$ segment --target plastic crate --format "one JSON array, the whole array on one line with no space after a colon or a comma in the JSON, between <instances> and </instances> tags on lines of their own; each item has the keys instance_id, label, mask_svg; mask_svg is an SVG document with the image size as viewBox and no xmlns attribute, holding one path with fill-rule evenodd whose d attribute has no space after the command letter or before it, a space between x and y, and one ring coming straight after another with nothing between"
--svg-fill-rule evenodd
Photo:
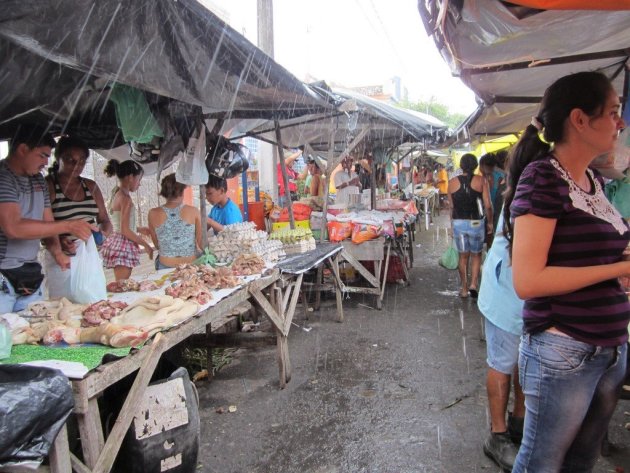
<instances>
[{"instance_id":1,"label":"plastic crate","mask_svg":"<svg viewBox=\"0 0 630 473\"><path fill-rule=\"evenodd\" d=\"M272 224L272 231L276 231L284 229L289 229L290 227L290 223L288 222L276 222ZM295 221L295 228L299 228L310 229L310 221L308 220L302 220L300 221Z\"/></svg>"}]
</instances>

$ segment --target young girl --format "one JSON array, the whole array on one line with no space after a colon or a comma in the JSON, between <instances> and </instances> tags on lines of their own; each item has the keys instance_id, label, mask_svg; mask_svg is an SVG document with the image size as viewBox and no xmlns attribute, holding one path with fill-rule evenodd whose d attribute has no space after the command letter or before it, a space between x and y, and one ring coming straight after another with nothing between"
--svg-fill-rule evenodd
<instances>
[{"instance_id":1,"label":"young girl","mask_svg":"<svg viewBox=\"0 0 630 473\"><path fill-rule=\"evenodd\" d=\"M114 188L112 197L109 203L109 212L113 227L113 232L105 241L101 248L100 252L105 268L113 268L116 281L130 278L133 267L139 266L139 245L144 247L151 260L154 252L148 242L137 232L135 208L130 193L138 190L144 172L141 165L132 160L121 162L110 160L106 166L104 172L109 177L116 175L120 184Z\"/></svg>"}]
</instances>

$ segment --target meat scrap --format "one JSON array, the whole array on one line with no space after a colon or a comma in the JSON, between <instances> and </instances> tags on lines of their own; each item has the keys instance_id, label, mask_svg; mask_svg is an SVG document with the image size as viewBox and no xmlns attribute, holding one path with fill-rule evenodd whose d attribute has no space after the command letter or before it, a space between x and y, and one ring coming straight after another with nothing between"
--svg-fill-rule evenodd
<instances>
[{"instance_id":1,"label":"meat scrap","mask_svg":"<svg viewBox=\"0 0 630 473\"><path fill-rule=\"evenodd\" d=\"M117 301L102 300L87 307L83 312L82 327L97 326L104 322L119 314L127 305L125 302Z\"/></svg>"},{"instance_id":2,"label":"meat scrap","mask_svg":"<svg viewBox=\"0 0 630 473\"><path fill-rule=\"evenodd\" d=\"M232 265L232 270L235 275L243 276L255 274L261 274L265 269L265 261L259 255L252 253L240 254L234 261Z\"/></svg>"},{"instance_id":3,"label":"meat scrap","mask_svg":"<svg viewBox=\"0 0 630 473\"><path fill-rule=\"evenodd\" d=\"M118 348L137 346L143 343L148 338L148 332L142 330L131 326L117 326L106 322L96 327L78 328L74 328L61 325L50 329L43 339L44 344L56 344L63 341L68 344L91 343L98 343Z\"/></svg>"}]
</instances>

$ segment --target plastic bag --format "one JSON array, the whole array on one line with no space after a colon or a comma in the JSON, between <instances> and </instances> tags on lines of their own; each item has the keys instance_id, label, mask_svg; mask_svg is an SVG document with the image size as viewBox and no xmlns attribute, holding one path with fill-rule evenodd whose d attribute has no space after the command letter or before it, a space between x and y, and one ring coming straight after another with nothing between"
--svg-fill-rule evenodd
<instances>
[{"instance_id":1,"label":"plastic bag","mask_svg":"<svg viewBox=\"0 0 630 473\"><path fill-rule=\"evenodd\" d=\"M107 298L106 282L101 259L92 236L85 242L77 241L77 249L76 256L73 258L70 271L70 290L69 299L76 303L85 304L91 304Z\"/></svg>"},{"instance_id":2,"label":"plastic bag","mask_svg":"<svg viewBox=\"0 0 630 473\"><path fill-rule=\"evenodd\" d=\"M452 241L450 245L442 255L439 260L439 265L445 268L450 270L454 270L458 268L459 258L459 254L454 245Z\"/></svg>"},{"instance_id":3,"label":"plastic bag","mask_svg":"<svg viewBox=\"0 0 630 473\"><path fill-rule=\"evenodd\" d=\"M206 139L205 126L202 126L197 138L190 138L183 157L179 160L176 172L176 181L183 184L190 185L204 185L208 182L209 174L205 164L206 152Z\"/></svg>"},{"instance_id":4,"label":"plastic bag","mask_svg":"<svg viewBox=\"0 0 630 473\"><path fill-rule=\"evenodd\" d=\"M378 238L381 233L381 227L376 225L359 223L354 223L352 231L352 241L354 244L358 244Z\"/></svg>"},{"instance_id":5,"label":"plastic bag","mask_svg":"<svg viewBox=\"0 0 630 473\"><path fill-rule=\"evenodd\" d=\"M330 222L327 224L329 239L332 242L338 242L344 240L352 235L352 226L350 223L342 222Z\"/></svg>"},{"instance_id":6,"label":"plastic bag","mask_svg":"<svg viewBox=\"0 0 630 473\"><path fill-rule=\"evenodd\" d=\"M0 365L0 437L0 470L9 465L38 465L47 454L53 442L72 410L74 403L71 386L66 376L57 370L23 365Z\"/></svg>"},{"instance_id":7,"label":"plastic bag","mask_svg":"<svg viewBox=\"0 0 630 473\"><path fill-rule=\"evenodd\" d=\"M11 331L8 327L3 320L0 320L0 359L5 359L11 357L12 339L12 335Z\"/></svg>"},{"instance_id":8,"label":"plastic bag","mask_svg":"<svg viewBox=\"0 0 630 473\"><path fill-rule=\"evenodd\" d=\"M605 194L613 205L620 213L625 218L630 218L630 177L625 177L627 178L612 181L605 185Z\"/></svg>"}]
</instances>

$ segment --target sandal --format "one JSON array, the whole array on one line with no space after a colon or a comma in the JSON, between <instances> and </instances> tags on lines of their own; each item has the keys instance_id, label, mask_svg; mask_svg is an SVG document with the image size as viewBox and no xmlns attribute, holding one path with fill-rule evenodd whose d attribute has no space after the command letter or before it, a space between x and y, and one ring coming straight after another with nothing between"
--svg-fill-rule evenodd
<instances>
[{"instance_id":1,"label":"sandal","mask_svg":"<svg viewBox=\"0 0 630 473\"><path fill-rule=\"evenodd\" d=\"M469 288L469 293L471 297L471 298L476 299L478 298L478 290L475 288Z\"/></svg>"},{"instance_id":2,"label":"sandal","mask_svg":"<svg viewBox=\"0 0 630 473\"><path fill-rule=\"evenodd\" d=\"M463 290L459 292L459 297L462 298L467 298L469 296L468 292L467 292Z\"/></svg>"}]
</instances>

